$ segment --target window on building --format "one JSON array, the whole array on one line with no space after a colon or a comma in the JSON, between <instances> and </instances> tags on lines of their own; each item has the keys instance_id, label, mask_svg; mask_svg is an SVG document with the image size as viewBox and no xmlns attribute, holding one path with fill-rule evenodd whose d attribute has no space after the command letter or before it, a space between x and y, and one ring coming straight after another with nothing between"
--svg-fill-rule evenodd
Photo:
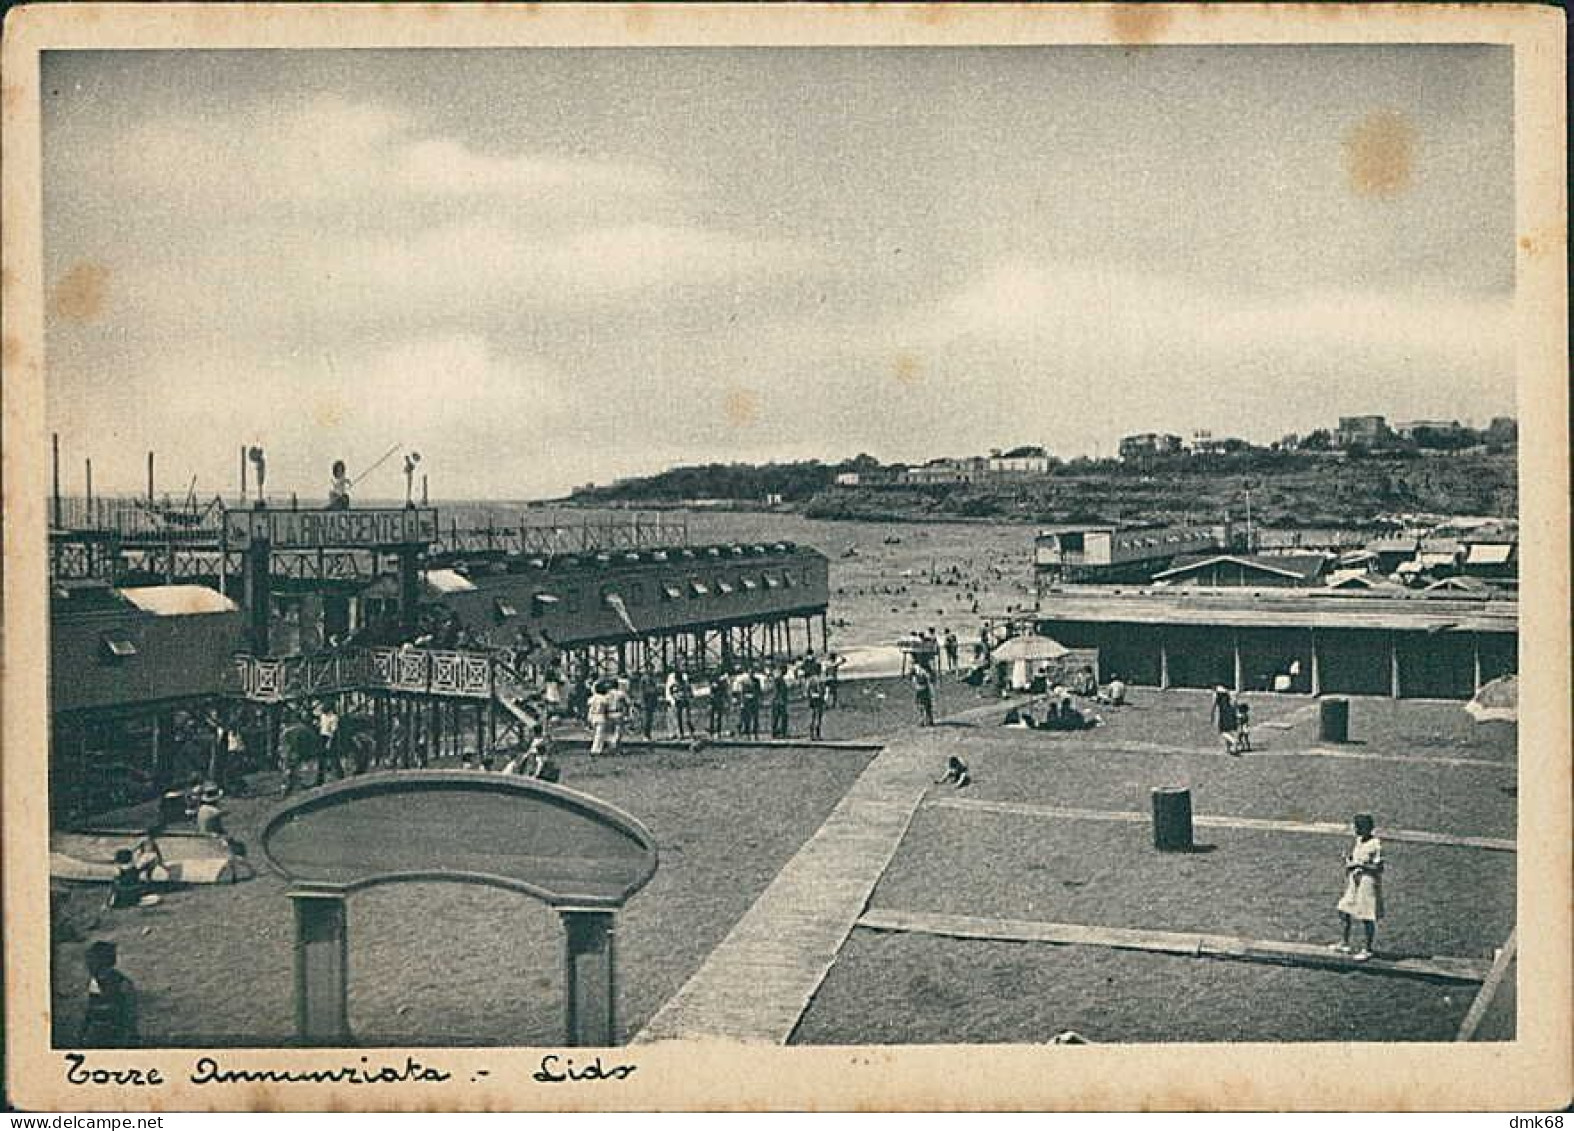
<instances>
[{"instance_id":1,"label":"window on building","mask_svg":"<svg viewBox=\"0 0 1574 1131\"><path fill-rule=\"evenodd\" d=\"M542 616L554 606L560 604L560 598L552 593L544 592L536 592L533 597L531 604L532 616L538 618Z\"/></svg>"},{"instance_id":2,"label":"window on building","mask_svg":"<svg viewBox=\"0 0 1574 1131\"><path fill-rule=\"evenodd\" d=\"M678 586L670 582L661 584L661 590L664 600L673 601L681 599L682 593Z\"/></svg>"},{"instance_id":3,"label":"window on building","mask_svg":"<svg viewBox=\"0 0 1574 1131\"><path fill-rule=\"evenodd\" d=\"M137 655L140 651L129 635L122 631L117 630L103 633L101 637L101 644L108 657L113 660L123 660Z\"/></svg>"}]
</instances>

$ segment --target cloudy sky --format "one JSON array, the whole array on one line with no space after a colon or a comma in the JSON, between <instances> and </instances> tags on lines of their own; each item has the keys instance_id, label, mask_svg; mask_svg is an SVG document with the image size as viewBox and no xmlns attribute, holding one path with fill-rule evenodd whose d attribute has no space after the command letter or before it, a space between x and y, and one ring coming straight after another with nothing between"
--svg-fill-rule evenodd
<instances>
[{"instance_id":1,"label":"cloudy sky","mask_svg":"<svg viewBox=\"0 0 1574 1131\"><path fill-rule=\"evenodd\" d=\"M679 462L875 456L911 460L1037 441L1064 455L1108 453L1127 431L1204 429L1266 440L1359 412L1475 420L1513 411L1512 66L1504 47L1391 47L365 51L49 53L43 69L48 412L69 454L94 456L96 487L134 490L150 447L173 485L234 490L240 444L267 446L270 488L319 491L335 456L359 470L397 442L422 453L436 496L535 497ZM392 460L363 489L391 496L403 488Z\"/></svg>"}]
</instances>

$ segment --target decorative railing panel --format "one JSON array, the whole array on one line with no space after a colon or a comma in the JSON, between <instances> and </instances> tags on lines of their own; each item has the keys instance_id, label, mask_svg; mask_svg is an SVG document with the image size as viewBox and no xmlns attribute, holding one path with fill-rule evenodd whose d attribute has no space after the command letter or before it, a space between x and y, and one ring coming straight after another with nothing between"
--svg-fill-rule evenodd
<instances>
[{"instance_id":1,"label":"decorative railing panel","mask_svg":"<svg viewBox=\"0 0 1574 1131\"><path fill-rule=\"evenodd\" d=\"M487 653L399 648L347 648L314 654L276 658L235 655L230 683L237 694L256 701L278 702L360 690L386 690L480 699L492 697L494 685L493 656Z\"/></svg>"}]
</instances>

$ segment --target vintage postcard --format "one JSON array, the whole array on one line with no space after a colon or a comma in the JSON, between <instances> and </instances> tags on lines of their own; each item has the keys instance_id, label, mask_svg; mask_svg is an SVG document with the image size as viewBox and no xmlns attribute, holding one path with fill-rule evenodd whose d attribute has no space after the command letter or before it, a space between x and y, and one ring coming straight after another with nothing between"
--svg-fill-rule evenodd
<instances>
[{"instance_id":1,"label":"vintage postcard","mask_svg":"<svg viewBox=\"0 0 1574 1131\"><path fill-rule=\"evenodd\" d=\"M1563 12L1535 5L70 5L15 6L4 31L4 875L6 1090L12 1104L39 1110L1548 1109L1570 1102L1570 683Z\"/></svg>"}]
</instances>

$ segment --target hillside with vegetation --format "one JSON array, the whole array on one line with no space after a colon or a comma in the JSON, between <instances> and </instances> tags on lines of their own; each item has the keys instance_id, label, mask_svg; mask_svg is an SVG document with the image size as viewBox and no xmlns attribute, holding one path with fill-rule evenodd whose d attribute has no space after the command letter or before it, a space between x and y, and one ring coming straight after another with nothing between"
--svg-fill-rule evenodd
<instances>
[{"instance_id":1,"label":"hillside with vegetation","mask_svg":"<svg viewBox=\"0 0 1574 1131\"><path fill-rule=\"evenodd\" d=\"M1048 474L987 476L968 483L902 483L900 470L865 457L833 465L816 461L759 465L709 465L674 468L654 476L576 490L571 502L585 505L678 506L697 502L744 507L776 505L821 519L916 520L1014 519L1037 523L1084 522L1213 521L1226 515L1241 519L1249 503L1254 522L1267 526L1379 525L1389 516L1414 513L1513 517L1518 513L1517 460L1514 449L1477 448L1463 451L1251 451L1209 456L1180 455L1137 462L1080 459L1056 465ZM836 477L858 471L858 484L838 485Z\"/></svg>"}]
</instances>

